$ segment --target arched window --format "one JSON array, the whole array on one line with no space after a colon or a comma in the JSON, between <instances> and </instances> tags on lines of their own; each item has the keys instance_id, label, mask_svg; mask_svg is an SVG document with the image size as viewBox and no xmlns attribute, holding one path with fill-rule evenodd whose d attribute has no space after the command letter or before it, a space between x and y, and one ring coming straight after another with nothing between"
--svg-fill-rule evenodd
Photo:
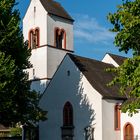
<instances>
[{"instance_id":1,"label":"arched window","mask_svg":"<svg viewBox=\"0 0 140 140\"><path fill-rule=\"evenodd\" d=\"M63 49L66 49L66 33L64 29L61 29L62 41L61 39L62 43Z\"/></svg>"},{"instance_id":2,"label":"arched window","mask_svg":"<svg viewBox=\"0 0 140 140\"><path fill-rule=\"evenodd\" d=\"M54 35L55 33L54 42L55 42L54 45L56 48L62 49L66 49L66 33L64 29L60 29L57 27L56 29L55 27L55 31Z\"/></svg>"},{"instance_id":3,"label":"arched window","mask_svg":"<svg viewBox=\"0 0 140 140\"><path fill-rule=\"evenodd\" d=\"M55 47L58 48L59 48L59 33L60 29L58 28L56 28L55 31Z\"/></svg>"},{"instance_id":4,"label":"arched window","mask_svg":"<svg viewBox=\"0 0 140 140\"><path fill-rule=\"evenodd\" d=\"M115 130L120 130L120 105L116 104L118 105L115 105L114 112L114 122Z\"/></svg>"},{"instance_id":5,"label":"arched window","mask_svg":"<svg viewBox=\"0 0 140 140\"><path fill-rule=\"evenodd\" d=\"M64 104L63 113L63 126L73 126L73 110L72 106L70 102L66 102L65 106Z\"/></svg>"},{"instance_id":6,"label":"arched window","mask_svg":"<svg viewBox=\"0 0 140 140\"><path fill-rule=\"evenodd\" d=\"M124 140L134 140L134 129L132 124L128 122L128 123L125 124L124 129Z\"/></svg>"},{"instance_id":7,"label":"arched window","mask_svg":"<svg viewBox=\"0 0 140 140\"><path fill-rule=\"evenodd\" d=\"M33 29L29 31L29 48L34 49L38 47L39 47L39 43L40 39L39 41L40 33L39 28L35 28L33 31Z\"/></svg>"},{"instance_id":8,"label":"arched window","mask_svg":"<svg viewBox=\"0 0 140 140\"><path fill-rule=\"evenodd\" d=\"M39 38L40 40L39 36L40 38L40 33L39 28L36 28L35 31L35 36L36 44L36 48L39 47L40 43L39 45L40 41Z\"/></svg>"},{"instance_id":9,"label":"arched window","mask_svg":"<svg viewBox=\"0 0 140 140\"><path fill-rule=\"evenodd\" d=\"M32 48L33 44L33 40L34 32L35 31L31 30L29 32L29 48L33 49Z\"/></svg>"}]
</instances>

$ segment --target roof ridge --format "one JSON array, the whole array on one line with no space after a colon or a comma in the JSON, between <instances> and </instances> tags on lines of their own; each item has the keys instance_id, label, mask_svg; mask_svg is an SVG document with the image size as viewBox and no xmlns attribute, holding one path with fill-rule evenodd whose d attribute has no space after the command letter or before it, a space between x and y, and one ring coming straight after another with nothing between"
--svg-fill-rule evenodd
<instances>
[{"instance_id":1,"label":"roof ridge","mask_svg":"<svg viewBox=\"0 0 140 140\"><path fill-rule=\"evenodd\" d=\"M111 53L107 53L107 54L119 57L128 58L124 56Z\"/></svg>"},{"instance_id":2,"label":"roof ridge","mask_svg":"<svg viewBox=\"0 0 140 140\"><path fill-rule=\"evenodd\" d=\"M73 19L69 14L64 8L61 4L61 3L58 2L53 0L40 0L41 3L45 9L48 13L59 17L64 18L73 22L74 20Z\"/></svg>"},{"instance_id":3,"label":"roof ridge","mask_svg":"<svg viewBox=\"0 0 140 140\"><path fill-rule=\"evenodd\" d=\"M95 61L109 66L114 66L112 64L106 63L96 59L91 58L78 55L69 53L67 54L69 55L82 58L85 59L92 61Z\"/></svg>"}]
</instances>

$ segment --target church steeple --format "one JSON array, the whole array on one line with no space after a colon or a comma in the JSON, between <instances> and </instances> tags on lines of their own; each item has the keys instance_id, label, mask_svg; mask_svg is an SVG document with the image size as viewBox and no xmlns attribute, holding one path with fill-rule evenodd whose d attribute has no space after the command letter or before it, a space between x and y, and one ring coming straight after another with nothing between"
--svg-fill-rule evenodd
<instances>
[{"instance_id":1,"label":"church steeple","mask_svg":"<svg viewBox=\"0 0 140 140\"><path fill-rule=\"evenodd\" d=\"M32 49L32 54L30 60L34 67L29 70L29 79L33 81L32 84L32 89L40 90L42 93L45 88L46 88L47 84L51 79L57 68L67 52L73 52L73 21L74 21L71 17L60 4L52 0L31 0L30 4L23 20L23 30L24 38L25 40L29 40L29 48Z\"/></svg>"}]
</instances>

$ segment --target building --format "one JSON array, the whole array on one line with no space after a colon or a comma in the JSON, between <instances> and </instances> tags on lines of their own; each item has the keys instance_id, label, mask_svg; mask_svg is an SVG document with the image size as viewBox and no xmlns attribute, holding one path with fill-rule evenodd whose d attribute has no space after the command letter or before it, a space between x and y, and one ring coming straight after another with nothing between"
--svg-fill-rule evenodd
<instances>
[{"instance_id":1,"label":"building","mask_svg":"<svg viewBox=\"0 0 140 140\"><path fill-rule=\"evenodd\" d=\"M30 60L33 65L33 67L32 68L28 70L29 74L29 79L33 81L32 83L32 87L31 88L41 92L42 93L51 79L53 75L66 53L74 52L73 51L73 21L74 21L71 17L64 9L60 4L51 0L31 0L29 6L25 15L23 19L23 32L24 38L25 40L29 40L29 46L32 50L32 54Z\"/></svg>"},{"instance_id":2,"label":"building","mask_svg":"<svg viewBox=\"0 0 140 140\"><path fill-rule=\"evenodd\" d=\"M60 4L52 0L31 0L30 4L23 20L23 27L24 38L29 40L29 46L32 50L32 55L30 60L33 65L33 68L28 70L29 74L29 79L32 80L32 88L42 93L42 97L40 101L40 107L48 111L48 120L44 122L39 122L39 134L40 140L112 140L138 140L140 133L140 128L138 123L140 120L140 113L136 114L131 118L127 113L122 113L119 106L127 100L127 98L122 96L118 93L118 86L108 87L107 84L111 81L114 76L112 73L106 72L106 68L117 67L122 64L125 58L123 57L111 54L106 54L103 59L102 62L88 58L86 58L73 54L73 19L64 9Z\"/></svg>"},{"instance_id":3,"label":"building","mask_svg":"<svg viewBox=\"0 0 140 140\"><path fill-rule=\"evenodd\" d=\"M110 54L106 54L103 61L107 61L106 63L91 59L78 56L71 54L67 54L58 69L43 95L40 102L40 106L44 109L48 110L48 121L40 123L40 139L43 140L45 139L62 140L99 140L133 140L137 138L140 132L140 129L137 123L140 119L140 114L135 114L132 118L126 113L121 113L120 109L120 105L126 100L126 97L123 97L118 94L118 87L115 86L110 88L106 85L113 78L112 74L105 71L105 69L112 67L117 64L118 64L125 59L122 57ZM57 135L53 135L54 132ZM111 64L107 64L109 63L114 62Z\"/></svg>"}]
</instances>

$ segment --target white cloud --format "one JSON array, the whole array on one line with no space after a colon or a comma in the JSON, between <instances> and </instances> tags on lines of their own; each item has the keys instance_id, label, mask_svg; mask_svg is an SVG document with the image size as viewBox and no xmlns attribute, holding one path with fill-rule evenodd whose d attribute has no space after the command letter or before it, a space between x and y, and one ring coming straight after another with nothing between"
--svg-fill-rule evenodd
<instances>
[{"instance_id":1,"label":"white cloud","mask_svg":"<svg viewBox=\"0 0 140 140\"><path fill-rule=\"evenodd\" d=\"M115 34L110 32L109 30L108 32L108 29L104 27L99 25L98 21L95 18L91 17L87 16L89 15L76 15L76 19L74 29L74 35L76 39L83 41L87 41L91 43L99 43L108 44L112 43L114 38Z\"/></svg>"}]
</instances>

